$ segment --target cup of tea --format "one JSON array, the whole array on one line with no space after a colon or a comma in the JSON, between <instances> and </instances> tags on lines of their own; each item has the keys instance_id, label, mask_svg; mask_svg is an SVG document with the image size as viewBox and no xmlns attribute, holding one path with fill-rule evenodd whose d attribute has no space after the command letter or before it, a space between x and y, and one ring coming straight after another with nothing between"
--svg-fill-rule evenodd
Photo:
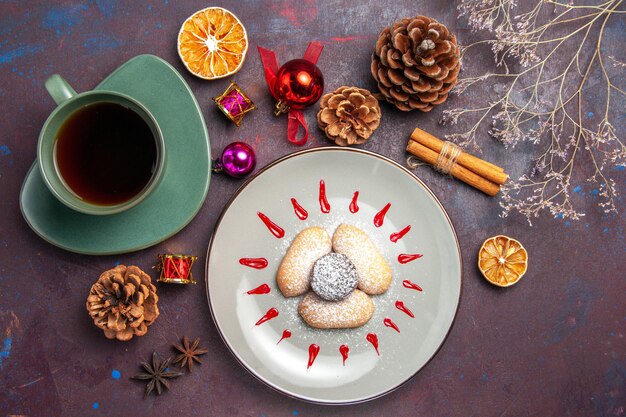
<instances>
[{"instance_id":1,"label":"cup of tea","mask_svg":"<svg viewBox=\"0 0 626 417\"><path fill-rule=\"evenodd\" d=\"M165 145L159 125L149 110L136 100L118 92L95 90L78 94L63 78L55 74L45 82L46 88L58 106L47 119L41 131L37 148L39 168L45 183L52 193L65 205L79 212L92 215L105 215L119 213L140 203L156 188L163 176L165 168Z\"/></svg>"}]
</instances>

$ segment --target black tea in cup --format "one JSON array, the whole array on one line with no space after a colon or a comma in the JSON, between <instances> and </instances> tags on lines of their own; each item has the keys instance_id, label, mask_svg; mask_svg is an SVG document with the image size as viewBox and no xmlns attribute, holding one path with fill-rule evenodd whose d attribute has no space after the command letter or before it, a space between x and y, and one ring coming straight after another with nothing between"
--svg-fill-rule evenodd
<instances>
[{"instance_id":1,"label":"black tea in cup","mask_svg":"<svg viewBox=\"0 0 626 417\"><path fill-rule=\"evenodd\" d=\"M106 206L120 204L130 200L141 192L150 182L157 167L158 157L158 148L152 129L140 115L123 105L111 102L100 102L87 105L77 110L67 118L57 133L55 147L55 163L60 176L69 188L79 197L88 203Z\"/></svg>"}]
</instances>

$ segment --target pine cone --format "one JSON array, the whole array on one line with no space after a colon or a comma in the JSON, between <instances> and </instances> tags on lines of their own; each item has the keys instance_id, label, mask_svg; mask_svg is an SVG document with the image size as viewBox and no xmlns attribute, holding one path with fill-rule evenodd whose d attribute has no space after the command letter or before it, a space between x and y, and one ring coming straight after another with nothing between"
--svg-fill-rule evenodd
<instances>
[{"instance_id":1,"label":"pine cone","mask_svg":"<svg viewBox=\"0 0 626 417\"><path fill-rule=\"evenodd\" d=\"M381 112L377 99L367 90L355 87L342 86L334 91L323 96L320 102L320 110L317 115L318 125L325 132L327 137L332 140L338 145L343 146L365 143L380 124Z\"/></svg>"},{"instance_id":2,"label":"pine cone","mask_svg":"<svg viewBox=\"0 0 626 417\"><path fill-rule=\"evenodd\" d=\"M424 112L430 111L435 105L443 103L447 98L449 92L456 83L460 67L460 52L456 42L456 37L442 24L433 19L423 16L398 20L392 27L385 28L379 36L372 59L371 70L381 92L387 100L401 110L406 111L418 109Z\"/></svg>"},{"instance_id":3,"label":"pine cone","mask_svg":"<svg viewBox=\"0 0 626 417\"><path fill-rule=\"evenodd\" d=\"M102 273L98 280L91 288L86 304L87 309L96 326L104 330L105 336L110 339L117 339L123 341L130 340L134 335L143 336L147 331L147 327L155 321L159 314L156 288L151 282L151 277L136 266L119 265Z\"/></svg>"}]
</instances>

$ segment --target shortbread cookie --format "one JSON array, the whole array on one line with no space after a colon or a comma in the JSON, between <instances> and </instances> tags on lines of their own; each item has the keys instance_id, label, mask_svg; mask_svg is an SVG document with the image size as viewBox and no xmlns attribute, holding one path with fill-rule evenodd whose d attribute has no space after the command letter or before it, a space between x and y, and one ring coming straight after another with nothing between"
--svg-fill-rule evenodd
<instances>
[{"instance_id":1,"label":"shortbread cookie","mask_svg":"<svg viewBox=\"0 0 626 417\"><path fill-rule=\"evenodd\" d=\"M358 281L358 275L355 267L345 255L334 253L329 253L316 261L312 270L311 283L311 288L317 295L326 300L331 301L338 301L345 298L357 287Z\"/></svg>"},{"instance_id":2,"label":"shortbread cookie","mask_svg":"<svg viewBox=\"0 0 626 417\"><path fill-rule=\"evenodd\" d=\"M324 229L319 227L312 227L303 230L295 237L283 259L277 273L277 283L280 290L285 297L290 297L302 295L310 289L310 277L313 266L316 260L332 251L332 245L330 237Z\"/></svg>"},{"instance_id":3,"label":"shortbread cookie","mask_svg":"<svg viewBox=\"0 0 626 417\"><path fill-rule=\"evenodd\" d=\"M327 329L352 328L362 326L370 320L374 313L375 307L373 302L369 296L356 288L348 297L340 301L328 301L324 300L314 293L310 291L302 300L298 309L299 313L308 325L316 328Z\"/></svg>"},{"instance_id":4,"label":"shortbread cookie","mask_svg":"<svg viewBox=\"0 0 626 417\"><path fill-rule=\"evenodd\" d=\"M368 294L374 295L384 293L390 287L392 279L392 273L391 268L378 249L370 239L365 232L354 226L345 224L341 224L334 233L332 241L333 250L348 257L355 266L359 276L358 288Z\"/></svg>"}]
</instances>

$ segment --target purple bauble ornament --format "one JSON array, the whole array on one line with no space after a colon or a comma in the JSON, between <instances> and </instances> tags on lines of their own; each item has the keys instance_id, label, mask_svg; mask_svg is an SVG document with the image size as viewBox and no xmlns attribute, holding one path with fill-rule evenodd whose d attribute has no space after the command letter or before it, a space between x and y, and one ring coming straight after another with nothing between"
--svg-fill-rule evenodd
<instances>
[{"instance_id":1,"label":"purple bauble ornament","mask_svg":"<svg viewBox=\"0 0 626 417\"><path fill-rule=\"evenodd\" d=\"M248 174L253 171L256 165L256 156L254 151L248 144L241 142L233 142L225 147L219 160L214 160L213 171L217 173L224 172L230 176L236 178L240 178Z\"/></svg>"}]
</instances>

